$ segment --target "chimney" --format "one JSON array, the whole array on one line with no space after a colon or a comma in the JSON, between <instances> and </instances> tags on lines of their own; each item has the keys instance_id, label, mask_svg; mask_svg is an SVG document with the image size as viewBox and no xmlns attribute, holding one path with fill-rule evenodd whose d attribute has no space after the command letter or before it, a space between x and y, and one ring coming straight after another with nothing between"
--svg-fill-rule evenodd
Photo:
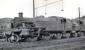
<instances>
[{"instance_id":1,"label":"chimney","mask_svg":"<svg viewBox=\"0 0 85 50\"><path fill-rule=\"evenodd\" d=\"M19 14L20 19L21 18L23 18L23 13L21 11Z\"/></svg>"}]
</instances>

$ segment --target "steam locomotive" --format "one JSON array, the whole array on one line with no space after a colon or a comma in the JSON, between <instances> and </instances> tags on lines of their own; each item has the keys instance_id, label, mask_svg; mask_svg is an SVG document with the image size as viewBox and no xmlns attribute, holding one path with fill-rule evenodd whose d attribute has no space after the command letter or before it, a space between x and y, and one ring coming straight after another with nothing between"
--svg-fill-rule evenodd
<instances>
[{"instance_id":1,"label":"steam locomotive","mask_svg":"<svg viewBox=\"0 0 85 50\"><path fill-rule=\"evenodd\" d=\"M58 18L54 16L46 18L42 16L41 17L31 18L25 18L21 17L23 16L21 12L19 15L19 17L15 17L12 21L11 26L10 34L6 33L7 41L9 41L13 42L14 40L14 42L23 41L21 40L25 41L29 41L44 40L56 39L71 38L76 37L85 36L85 30L83 28L85 27L81 28L79 24L79 26L75 26L77 25L71 21L73 20L71 20L63 18L59 17L61 18Z\"/></svg>"}]
</instances>

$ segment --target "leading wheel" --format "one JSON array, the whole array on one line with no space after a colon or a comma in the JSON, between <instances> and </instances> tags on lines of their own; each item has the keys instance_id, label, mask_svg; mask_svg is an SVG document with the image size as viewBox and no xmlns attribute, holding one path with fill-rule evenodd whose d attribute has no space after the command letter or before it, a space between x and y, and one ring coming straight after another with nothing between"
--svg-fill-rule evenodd
<instances>
[{"instance_id":1,"label":"leading wheel","mask_svg":"<svg viewBox=\"0 0 85 50\"><path fill-rule=\"evenodd\" d=\"M10 43L11 42L17 42L21 39L20 38L18 35L15 34L13 35L9 38Z\"/></svg>"}]
</instances>

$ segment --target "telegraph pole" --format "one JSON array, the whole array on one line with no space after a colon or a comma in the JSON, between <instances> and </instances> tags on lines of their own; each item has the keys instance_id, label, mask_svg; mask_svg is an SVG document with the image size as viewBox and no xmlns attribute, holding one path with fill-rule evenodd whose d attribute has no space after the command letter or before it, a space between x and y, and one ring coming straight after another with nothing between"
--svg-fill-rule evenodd
<instances>
[{"instance_id":1,"label":"telegraph pole","mask_svg":"<svg viewBox=\"0 0 85 50\"><path fill-rule=\"evenodd\" d=\"M62 1L62 7L61 11L64 11L64 4L63 6L64 2L63 0Z\"/></svg>"},{"instance_id":2,"label":"telegraph pole","mask_svg":"<svg viewBox=\"0 0 85 50\"><path fill-rule=\"evenodd\" d=\"M80 16L80 7L78 7L79 17L79 31L81 31L81 26L80 21L81 23Z\"/></svg>"},{"instance_id":3,"label":"telegraph pole","mask_svg":"<svg viewBox=\"0 0 85 50\"><path fill-rule=\"evenodd\" d=\"M79 14L79 21L80 19L80 7L78 8Z\"/></svg>"},{"instance_id":4,"label":"telegraph pole","mask_svg":"<svg viewBox=\"0 0 85 50\"><path fill-rule=\"evenodd\" d=\"M33 18L35 18L35 1L33 0Z\"/></svg>"}]
</instances>

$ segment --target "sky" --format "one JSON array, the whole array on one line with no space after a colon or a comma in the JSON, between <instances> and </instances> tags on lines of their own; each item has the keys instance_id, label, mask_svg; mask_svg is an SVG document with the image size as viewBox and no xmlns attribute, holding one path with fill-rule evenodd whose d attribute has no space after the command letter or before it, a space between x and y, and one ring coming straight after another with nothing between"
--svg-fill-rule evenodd
<instances>
[{"instance_id":1,"label":"sky","mask_svg":"<svg viewBox=\"0 0 85 50\"><path fill-rule=\"evenodd\" d=\"M67 18L72 19L76 18L77 16L78 18L78 7L80 7L81 16L85 15L85 0L63 0L63 6L62 5L62 0L46 0L48 1L42 0L35 0L35 9L36 7L35 11L36 9L35 13L36 11L36 16L44 15L45 17L52 16L58 16ZM0 18L11 18L18 17L18 13L21 12L25 13L23 15L23 16L28 18L32 18L33 16L33 15L32 0L0 0ZM54 2L57 1L59 1L55 3L45 7L37 8L43 5L46 5L46 2L48 4ZM61 11L62 8L62 6L64 11ZM46 11L47 14L45 14Z\"/></svg>"}]
</instances>

